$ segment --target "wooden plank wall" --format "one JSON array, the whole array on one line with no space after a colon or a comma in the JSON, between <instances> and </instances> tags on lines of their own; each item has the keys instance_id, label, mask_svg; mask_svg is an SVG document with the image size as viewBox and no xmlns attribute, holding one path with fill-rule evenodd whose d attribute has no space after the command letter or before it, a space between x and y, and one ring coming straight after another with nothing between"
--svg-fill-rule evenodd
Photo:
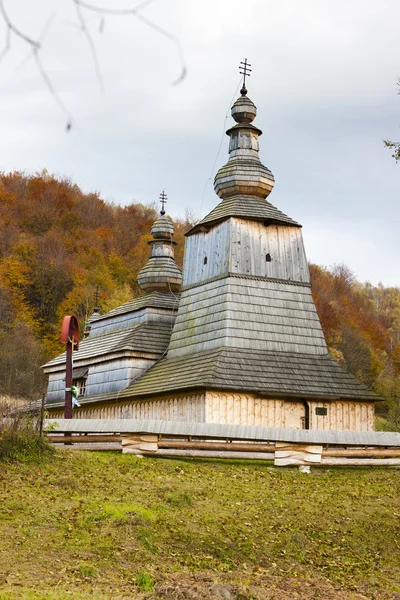
<instances>
[{"instance_id":1,"label":"wooden plank wall","mask_svg":"<svg viewBox=\"0 0 400 600\"><path fill-rule=\"evenodd\" d=\"M303 400L293 401L262 398L250 394L207 392L205 404L206 408L205 421L212 423L239 424L244 425L258 425L270 427L284 427L294 429L304 429L306 412ZM331 430L374 431L374 408L372 403L336 401L325 402L309 401L310 429ZM315 407L322 407L327 408L327 416L320 416L315 414Z\"/></svg>"},{"instance_id":2,"label":"wooden plank wall","mask_svg":"<svg viewBox=\"0 0 400 600\"><path fill-rule=\"evenodd\" d=\"M147 370L155 362L154 359L134 358L127 358L100 362L87 361L89 368L86 384L86 397L92 396L105 393L116 392L125 388L132 381ZM65 368L49 374L49 381L47 395L47 402L51 403L63 401L65 394ZM78 366L82 366L81 362Z\"/></svg>"},{"instance_id":3,"label":"wooden plank wall","mask_svg":"<svg viewBox=\"0 0 400 600\"><path fill-rule=\"evenodd\" d=\"M274 427L282 427L284 420L284 401L261 398L248 394L207 392L205 403L205 422L216 423L250 425Z\"/></svg>"},{"instance_id":4,"label":"wooden plank wall","mask_svg":"<svg viewBox=\"0 0 400 600\"><path fill-rule=\"evenodd\" d=\"M305 428L305 407L302 401L292 401L261 398L254 395L224 392L207 392L206 394L178 395L172 398L159 398L146 401L118 401L97 406L83 406L74 410L74 418L128 419L132 418L140 420L168 420L186 422L198 422L288 428L299 430ZM309 402L310 412L310 429L331 430L374 431L374 412L373 405L369 403L332 401L330 402ZM315 410L316 406L327 407L328 415L316 417ZM50 411L53 418L63 418L62 410Z\"/></svg>"},{"instance_id":5,"label":"wooden plank wall","mask_svg":"<svg viewBox=\"0 0 400 600\"><path fill-rule=\"evenodd\" d=\"M143 401L136 401L128 402L124 401L109 403L98 406L94 405L90 406L83 406L74 409L73 417L77 419L127 419L150 420L178 421L191 422L204 422L205 416L205 394L194 394L192 395L178 395L172 398ZM49 410L52 418L63 418L63 412L59 409Z\"/></svg>"},{"instance_id":6,"label":"wooden plank wall","mask_svg":"<svg viewBox=\"0 0 400 600\"><path fill-rule=\"evenodd\" d=\"M329 430L343 430L374 431L375 412L373 403L354 402L346 401L334 401L328 402L308 401L310 418L310 429ZM327 408L327 416L316 415L315 407Z\"/></svg>"},{"instance_id":7,"label":"wooden plank wall","mask_svg":"<svg viewBox=\"0 0 400 600\"><path fill-rule=\"evenodd\" d=\"M216 225L208 232L200 232L194 235L189 236L186 240L183 273L183 286L191 285L228 272L229 258L230 230L230 221L228 220L220 224ZM204 259L207 258L206 265Z\"/></svg>"},{"instance_id":8,"label":"wooden plank wall","mask_svg":"<svg viewBox=\"0 0 400 600\"><path fill-rule=\"evenodd\" d=\"M91 396L118 391L128 386L130 382L137 378L149 368L155 362L153 359L137 358L125 358L101 362L97 364L92 364L89 369L86 385L86 395Z\"/></svg>"},{"instance_id":9,"label":"wooden plank wall","mask_svg":"<svg viewBox=\"0 0 400 600\"><path fill-rule=\"evenodd\" d=\"M301 228L278 225L270 225L266 227L262 222L252 221L232 217L231 222L230 255L230 271L235 273L295 281L310 282L310 276L302 236ZM266 260L266 254L270 254L271 262Z\"/></svg>"},{"instance_id":10,"label":"wooden plank wall","mask_svg":"<svg viewBox=\"0 0 400 600\"><path fill-rule=\"evenodd\" d=\"M270 225L266 226L261 222L232 218L219 224L215 225L208 231L201 231L188 237L186 242L183 275L183 286L189 286L226 273L231 272L253 276L265 277L310 283L310 276L302 236L301 228L281 225ZM270 255L271 261L266 260L266 254Z\"/></svg>"}]
</instances>

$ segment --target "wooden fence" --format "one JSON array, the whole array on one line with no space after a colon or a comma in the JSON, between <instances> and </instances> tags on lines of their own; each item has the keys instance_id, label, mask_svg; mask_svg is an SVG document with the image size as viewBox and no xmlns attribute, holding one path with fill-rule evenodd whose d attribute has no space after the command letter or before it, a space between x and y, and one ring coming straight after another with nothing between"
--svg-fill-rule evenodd
<instances>
[{"instance_id":1,"label":"wooden fence","mask_svg":"<svg viewBox=\"0 0 400 600\"><path fill-rule=\"evenodd\" d=\"M72 449L97 450L116 450L141 456L190 457L244 459L273 461L276 466L304 465L315 466L400 466L400 434L379 432L333 432L329 431L277 429L260 427L156 421L87 419L71 420L51 420L44 422L48 437L53 443Z\"/></svg>"}]
</instances>

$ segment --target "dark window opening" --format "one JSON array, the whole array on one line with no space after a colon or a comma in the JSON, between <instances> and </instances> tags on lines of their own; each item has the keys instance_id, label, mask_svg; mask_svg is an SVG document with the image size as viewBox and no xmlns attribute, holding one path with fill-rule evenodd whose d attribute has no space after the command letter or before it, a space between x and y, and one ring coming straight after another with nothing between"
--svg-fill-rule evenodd
<instances>
[{"instance_id":1,"label":"dark window opening","mask_svg":"<svg viewBox=\"0 0 400 600\"><path fill-rule=\"evenodd\" d=\"M323 407L316 407L315 412L316 415L322 416L326 416L327 414L327 408Z\"/></svg>"},{"instance_id":2,"label":"dark window opening","mask_svg":"<svg viewBox=\"0 0 400 600\"><path fill-rule=\"evenodd\" d=\"M72 385L77 387L79 396L83 396L85 395L86 385L86 378L84 379L74 380L72 381Z\"/></svg>"},{"instance_id":3,"label":"dark window opening","mask_svg":"<svg viewBox=\"0 0 400 600\"><path fill-rule=\"evenodd\" d=\"M266 262L271 262L272 258L271 260L271 256L268 252L266 255Z\"/></svg>"},{"instance_id":4,"label":"dark window opening","mask_svg":"<svg viewBox=\"0 0 400 600\"><path fill-rule=\"evenodd\" d=\"M77 387L79 392L79 396L84 396L86 389L86 383L89 367L82 367L73 369L72 378L72 385Z\"/></svg>"},{"instance_id":5,"label":"dark window opening","mask_svg":"<svg viewBox=\"0 0 400 600\"><path fill-rule=\"evenodd\" d=\"M204 257L204 265L208 264L207 263L207 257Z\"/></svg>"}]
</instances>

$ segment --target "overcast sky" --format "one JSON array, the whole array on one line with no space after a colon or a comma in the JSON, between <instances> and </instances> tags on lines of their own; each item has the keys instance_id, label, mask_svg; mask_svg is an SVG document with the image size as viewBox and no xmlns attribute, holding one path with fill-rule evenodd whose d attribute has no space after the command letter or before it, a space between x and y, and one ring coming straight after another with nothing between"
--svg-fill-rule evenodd
<instances>
[{"instance_id":1,"label":"overcast sky","mask_svg":"<svg viewBox=\"0 0 400 600\"><path fill-rule=\"evenodd\" d=\"M13 36L11 49L0 64L1 105L0 116L0 169L32 172L44 170L71 178L86 191L98 190L104 199L122 204L157 200L162 188L168 193L168 213L182 217L187 206L198 216L204 216L219 202L211 183L216 170L228 160L228 137L221 133L233 123L226 115L239 83L238 64L247 56L253 70L248 84L249 96L259 108L255 124L262 129L260 159L275 174L276 184L269 201L302 224L308 260L325 266L345 262L360 280L400 286L400 170L381 141L386 138L400 139L400 98L396 84L400 71L400 2L391 0L155 0L140 13L180 39L188 76L178 85L171 85L180 75L183 66L176 44L132 16L107 16L103 24L96 14L83 10L96 50L105 92L101 92L88 41L80 29L73 2L69 0L3 0L15 25L36 40L48 23L40 55L44 68L73 119L72 129L66 133L67 118L45 86L27 45ZM96 0L97 7L135 7L135 0ZM0 26L0 34L5 44L5 27Z\"/></svg>"}]
</instances>

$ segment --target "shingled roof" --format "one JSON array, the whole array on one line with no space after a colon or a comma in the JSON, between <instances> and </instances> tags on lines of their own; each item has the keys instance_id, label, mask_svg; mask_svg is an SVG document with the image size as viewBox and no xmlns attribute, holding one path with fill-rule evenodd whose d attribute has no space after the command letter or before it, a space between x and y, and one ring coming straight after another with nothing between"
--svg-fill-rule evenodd
<instances>
[{"instance_id":1,"label":"shingled roof","mask_svg":"<svg viewBox=\"0 0 400 600\"><path fill-rule=\"evenodd\" d=\"M265 199L259 198L254 196L236 195L223 200L205 217L190 230L186 235L190 235L197 232L202 226L221 221L230 217L237 217L254 220L265 221L276 224L277 223L301 227L301 225L282 212Z\"/></svg>"},{"instance_id":2,"label":"shingled roof","mask_svg":"<svg viewBox=\"0 0 400 600\"><path fill-rule=\"evenodd\" d=\"M152 368L135 383L123 392L124 396L136 396L153 394L188 388L195 388L244 390L264 395L328 398L338 398L358 400L375 400L379 398L354 376L343 369L328 353L320 356L280 352L264 352L224 347L213 351L203 352L172 359L163 359Z\"/></svg>"},{"instance_id":3,"label":"shingled roof","mask_svg":"<svg viewBox=\"0 0 400 600\"><path fill-rule=\"evenodd\" d=\"M118 399L137 398L190 389L227 390L244 391L268 397L283 398L295 398L343 399L357 401L375 401L381 399L354 376L346 371L328 354L320 356L252 351L233 348L220 348L173 359L162 358L138 380L118 394ZM115 394L104 394L93 397L83 398L83 402L107 401L115 398Z\"/></svg>"},{"instance_id":4,"label":"shingled roof","mask_svg":"<svg viewBox=\"0 0 400 600\"><path fill-rule=\"evenodd\" d=\"M79 350L75 355L75 362L77 363L82 361L116 353L120 354L127 351L160 355L165 351L169 342L171 331L171 325L162 323L151 322L149 323L142 323L128 328L115 331L105 334L86 338L80 343ZM66 360L65 352L43 366L48 368L60 365L64 365Z\"/></svg>"},{"instance_id":5,"label":"shingled roof","mask_svg":"<svg viewBox=\"0 0 400 600\"><path fill-rule=\"evenodd\" d=\"M97 322L101 319L107 319L119 315L135 311L144 308L150 307L154 308L177 309L179 305L180 297L178 294L161 292L150 292L131 300L124 304L98 317Z\"/></svg>"}]
</instances>

